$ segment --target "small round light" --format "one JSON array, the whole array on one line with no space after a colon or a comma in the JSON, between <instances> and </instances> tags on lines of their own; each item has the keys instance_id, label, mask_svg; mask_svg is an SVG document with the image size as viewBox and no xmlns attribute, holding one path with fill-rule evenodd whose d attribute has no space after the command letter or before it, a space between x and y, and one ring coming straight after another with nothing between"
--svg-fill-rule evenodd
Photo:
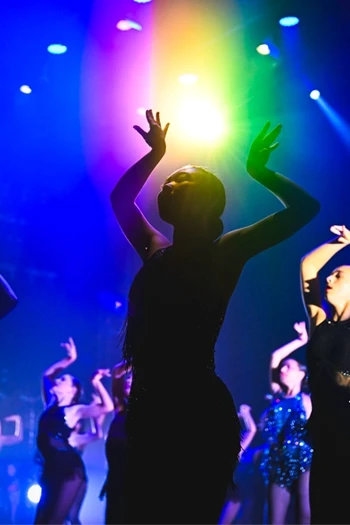
<instances>
[{"instance_id":1,"label":"small round light","mask_svg":"<svg viewBox=\"0 0 350 525\"><path fill-rule=\"evenodd\" d=\"M271 52L269 46L266 44L259 44L261 45L257 46L256 50L259 54L264 55L269 55Z\"/></svg>"},{"instance_id":2,"label":"small round light","mask_svg":"<svg viewBox=\"0 0 350 525\"><path fill-rule=\"evenodd\" d=\"M145 116L146 114L146 109L142 107L139 107L136 112L137 112L138 115Z\"/></svg>"},{"instance_id":3,"label":"small round light","mask_svg":"<svg viewBox=\"0 0 350 525\"><path fill-rule=\"evenodd\" d=\"M20 91L25 94L29 94L32 93L32 89L27 85L23 85L20 87Z\"/></svg>"},{"instance_id":4,"label":"small round light","mask_svg":"<svg viewBox=\"0 0 350 525\"><path fill-rule=\"evenodd\" d=\"M314 100L317 100L320 96L320 91L316 90L312 90L310 93L310 98Z\"/></svg>"},{"instance_id":5,"label":"small round light","mask_svg":"<svg viewBox=\"0 0 350 525\"><path fill-rule=\"evenodd\" d=\"M287 16L285 17L284 17L279 20L279 24L284 27L291 27L296 25L299 23L299 19L297 17L293 16Z\"/></svg>"},{"instance_id":6,"label":"small round light","mask_svg":"<svg viewBox=\"0 0 350 525\"><path fill-rule=\"evenodd\" d=\"M34 504L35 504L39 503L41 496L42 489L41 489L40 485L36 484L32 484L34 485L30 486L27 492L27 497L30 502Z\"/></svg>"},{"instance_id":7,"label":"small round light","mask_svg":"<svg viewBox=\"0 0 350 525\"><path fill-rule=\"evenodd\" d=\"M67 52L67 48L65 45L59 44L52 44L48 46L47 50L49 53L57 55L66 53Z\"/></svg>"},{"instance_id":8,"label":"small round light","mask_svg":"<svg viewBox=\"0 0 350 525\"><path fill-rule=\"evenodd\" d=\"M122 31L127 31L131 29L136 29L134 30L140 31L142 30L142 26L136 22L135 22L131 20L125 20L127 19L123 20L120 20L116 25L117 29L121 30Z\"/></svg>"}]
</instances>

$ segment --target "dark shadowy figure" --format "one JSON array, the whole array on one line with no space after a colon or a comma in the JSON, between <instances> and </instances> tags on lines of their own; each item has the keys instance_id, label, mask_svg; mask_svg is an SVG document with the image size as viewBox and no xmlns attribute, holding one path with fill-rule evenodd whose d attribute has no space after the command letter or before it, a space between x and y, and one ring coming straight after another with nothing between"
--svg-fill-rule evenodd
<instances>
[{"instance_id":1,"label":"dark shadowy figure","mask_svg":"<svg viewBox=\"0 0 350 525\"><path fill-rule=\"evenodd\" d=\"M132 382L132 376L128 369L125 362L121 362L114 367L112 373L112 394L114 405L115 413L109 429L106 441L106 455L108 463L108 475L102 492L106 495L106 515L105 520L107 524L114 525L124 523L123 510L125 480L125 471L127 450L125 420L126 418L126 410Z\"/></svg>"},{"instance_id":2,"label":"dark shadowy figure","mask_svg":"<svg viewBox=\"0 0 350 525\"><path fill-rule=\"evenodd\" d=\"M327 278L325 297L331 311L327 314L322 302L318 274L328 261L339 251L350 244L350 231L344 226L336 226L330 227L336 237L317 248L303 258L301 264L301 273L303 297L310 324L310 340L307 351L307 359L309 375L309 384L313 406L310 422L310 427L314 452L311 469L310 486L311 524L350 524L349 490L346 476L350 469L350 285L350 266L339 266Z\"/></svg>"},{"instance_id":3,"label":"dark shadowy figure","mask_svg":"<svg viewBox=\"0 0 350 525\"><path fill-rule=\"evenodd\" d=\"M110 375L108 370L99 370L92 376L92 383L101 400L100 404L93 403L89 405L79 404L81 386L76 378L68 374L53 378L77 359L76 347L71 337L68 343L61 344L67 350L67 357L52 365L43 375L43 392L46 408L39 420L37 440L37 445L43 461L43 469L40 483L42 492L35 519L35 524L63 524L68 517L72 507L76 501L86 481L85 467L80 454L68 441L79 420L89 418L97 418L113 410L112 400L101 382L102 377Z\"/></svg>"},{"instance_id":4,"label":"dark shadowy figure","mask_svg":"<svg viewBox=\"0 0 350 525\"><path fill-rule=\"evenodd\" d=\"M148 132L135 127L152 150L122 176L111 195L113 210L124 233L143 261L143 266L136 276L130 290L127 327L124 345L124 358L133 365L133 381L127 413L128 460L126 476L125 523L202 523L218 523L228 487L240 453L240 426L232 398L227 388L215 373L214 350L230 298L233 293L245 263L253 256L289 237L310 221L318 212L320 204L297 185L265 166L277 144L273 144L281 129L280 125L268 134L268 123L252 144L247 163L248 173L279 198L286 208L251 226L222 235L223 224L220 218L224 210L226 198L222 182L208 170L195 166L182 167L166 179L158 196L159 216L174 227L172 243L148 222L134 202L153 170L165 154L165 138L168 126L162 129L159 116L147 111L146 116L150 128Z\"/></svg>"}]
</instances>

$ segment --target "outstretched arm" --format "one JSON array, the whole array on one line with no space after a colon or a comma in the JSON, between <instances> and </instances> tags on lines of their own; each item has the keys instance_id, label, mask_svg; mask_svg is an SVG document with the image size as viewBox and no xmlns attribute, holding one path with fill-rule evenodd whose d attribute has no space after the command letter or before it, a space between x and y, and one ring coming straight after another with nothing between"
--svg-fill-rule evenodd
<instances>
[{"instance_id":1,"label":"outstretched arm","mask_svg":"<svg viewBox=\"0 0 350 525\"><path fill-rule=\"evenodd\" d=\"M314 328L326 319L326 314L322 306L322 300L321 296L318 276L319 272L333 256L350 243L350 231L344 226L335 225L330 228L331 232L337 236L328 242L320 246L302 258L301 265L301 281L302 295L305 308L309 318L310 326L310 334L312 334Z\"/></svg>"},{"instance_id":2,"label":"outstretched arm","mask_svg":"<svg viewBox=\"0 0 350 525\"><path fill-rule=\"evenodd\" d=\"M15 294L5 279L0 275L0 318L4 317L18 304L18 300Z\"/></svg>"},{"instance_id":3,"label":"outstretched arm","mask_svg":"<svg viewBox=\"0 0 350 525\"><path fill-rule=\"evenodd\" d=\"M306 344L308 340L308 336L305 322L294 323L294 328L298 334L298 338L295 339L278 349L274 351L271 355L269 371L270 384L270 388L273 394L282 391L277 377L278 371L279 366L282 361L293 352Z\"/></svg>"},{"instance_id":4,"label":"outstretched arm","mask_svg":"<svg viewBox=\"0 0 350 525\"><path fill-rule=\"evenodd\" d=\"M266 167L271 153L278 145L275 141L281 130L281 126L277 126L274 130L267 134L270 125L268 122L253 142L247 159L247 170L251 177L264 186L280 200L285 209L270 216L252 225L229 233L223 236L219 242L223 255L229 262L234 261L239 257L243 264L250 258L290 237L314 218L319 211L320 207L319 203L298 185L281 175Z\"/></svg>"},{"instance_id":5,"label":"outstretched arm","mask_svg":"<svg viewBox=\"0 0 350 525\"><path fill-rule=\"evenodd\" d=\"M53 364L43 373L42 380L42 395L45 406L48 404L51 398L51 394L50 392L53 385L53 381L55 377L74 362L76 361L77 357L77 350L73 338L70 337L66 343L61 343L61 347L66 349L67 356L61 360Z\"/></svg>"},{"instance_id":6,"label":"outstretched arm","mask_svg":"<svg viewBox=\"0 0 350 525\"><path fill-rule=\"evenodd\" d=\"M169 240L150 224L139 209L135 202L138 195L152 172L164 156L166 149L165 139L169 125L168 123L162 130L159 114L154 118L152 110L147 110L146 115L147 121L151 129L147 132L135 125L134 128L143 137L147 144L151 147L151 151L147 154L127 171L118 182L111 194L111 201L113 210L119 224L124 234L134 248L143 260L147 259L157 250L170 244Z\"/></svg>"},{"instance_id":7,"label":"outstretched arm","mask_svg":"<svg viewBox=\"0 0 350 525\"><path fill-rule=\"evenodd\" d=\"M251 407L247 405L240 405L239 415L242 419L244 423L245 429L242 439L241 444L241 451L240 456L248 447L251 443L255 435L257 430L255 422L251 414Z\"/></svg>"},{"instance_id":8,"label":"outstretched arm","mask_svg":"<svg viewBox=\"0 0 350 525\"><path fill-rule=\"evenodd\" d=\"M101 381L103 377L110 377L110 371L107 369L100 369L95 372L92 378L91 382L94 387L96 392L100 399L100 403L96 404L95 400L90 405L78 405L76 414L77 420L81 419L92 418L98 418L101 416L113 411L114 407L113 402L105 387L103 385Z\"/></svg>"}]
</instances>

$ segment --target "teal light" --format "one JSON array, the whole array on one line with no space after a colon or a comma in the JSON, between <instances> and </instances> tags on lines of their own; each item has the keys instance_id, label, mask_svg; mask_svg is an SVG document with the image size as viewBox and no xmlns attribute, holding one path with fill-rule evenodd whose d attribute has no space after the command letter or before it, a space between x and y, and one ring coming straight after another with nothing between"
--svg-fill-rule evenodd
<instances>
[{"instance_id":1,"label":"teal light","mask_svg":"<svg viewBox=\"0 0 350 525\"><path fill-rule=\"evenodd\" d=\"M48 46L47 50L49 53L57 55L66 53L67 49L68 48L64 45L60 44L52 44Z\"/></svg>"}]
</instances>

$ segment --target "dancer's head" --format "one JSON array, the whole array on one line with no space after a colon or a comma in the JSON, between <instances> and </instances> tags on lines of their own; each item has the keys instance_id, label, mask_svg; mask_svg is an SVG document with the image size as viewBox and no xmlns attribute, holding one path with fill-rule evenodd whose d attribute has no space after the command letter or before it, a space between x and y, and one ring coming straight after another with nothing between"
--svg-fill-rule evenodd
<instances>
[{"instance_id":1,"label":"dancer's head","mask_svg":"<svg viewBox=\"0 0 350 525\"><path fill-rule=\"evenodd\" d=\"M306 381L307 375L307 368L296 360L291 358L287 358L281 362L279 369L279 375L280 383L285 389L290 390L301 391L304 387Z\"/></svg>"},{"instance_id":2,"label":"dancer's head","mask_svg":"<svg viewBox=\"0 0 350 525\"><path fill-rule=\"evenodd\" d=\"M336 268L326 279L327 283L325 296L327 301L331 306L336 307L341 307L350 301L350 266L346 265Z\"/></svg>"},{"instance_id":3,"label":"dancer's head","mask_svg":"<svg viewBox=\"0 0 350 525\"><path fill-rule=\"evenodd\" d=\"M82 386L79 380L75 377L69 374L65 374L55 380L51 390L55 396L58 404L67 405L77 404L79 402L82 392Z\"/></svg>"},{"instance_id":4,"label":"dancer's head","mask_svg":"<svg viewBox=\"0 0 350 525\"><path fill-rule=\"evenodd\" d=\"M172 224L175 228L180 229L190 234L192 233L206 237L209 240L214 240L222 234L223 228L222 222L220 218L225 208L226 200L225 190L223 184L215 175L203 168L198 166L188 165L176 171L166 179L158 196L158 205L160 217L166 222Z\"/></svg>"}]
</instances>

